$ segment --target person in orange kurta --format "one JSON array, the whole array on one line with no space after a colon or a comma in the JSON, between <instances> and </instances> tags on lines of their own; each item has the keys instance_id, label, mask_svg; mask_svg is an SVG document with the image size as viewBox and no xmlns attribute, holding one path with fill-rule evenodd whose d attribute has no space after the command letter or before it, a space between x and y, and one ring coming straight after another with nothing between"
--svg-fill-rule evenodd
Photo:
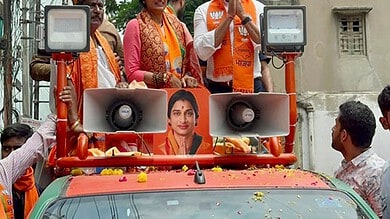
<instances>
[{"instance_id":1,"label":"person in orange kurta","mask_svg":"<svg viewBox=\"0 0 390 219\"><path fill-rule=\"evenodd\" d=\"M78 133L83 132L83 127L81 121L83 121L83 98L84 90L88 88L107 88L120 87L121 79L119 63L120 59L116 57L108 42L99 31L98 27L102 24L104 15L104 5L102 0L73 0L74 4L79 5L88 5L91 11L90 46L90 50L87 52L81 52L78 59L67 66L68 74L68 86L65 86L63 90L62 100L66 102L70 102L68 109L68 126L71 132L69 136L76 136L77 138ZM94 134L95 139L103 139L104 134ZM96 146L105 151L105 149L102 141Z\"/></svg>"},{"instance_id":2,"label":"person in orange kurta","mask_svg":"<svg viewBox=\"0 0 390 219\"><path fill-rule=\"evenodd\" d=\"M70 74L77 96L77 111L81 121L82 121L83 99L83 93L85 89L90 88L116 87L114 86L121 81L119 64L108 42L100 33L97 29L102 24L104 17L104 5L102 0L79 0L75 3L78 5L89 5L91 9L90 47L90 51L80 53L80 57L72 64L68 67ZM69 121L71 123L76 121ZM68 119L72 120L72 118Z\"/></svg>"},{"instance_id":3,"label":"person in orange kurta","mask_svg":"<svg viewBox=\"0 0 390 219\"><path fill-rule=\"evenodd\" d=\"M173 94L169 100L168 105L168 123L171 128L164 143L155 148L154 149L153 154L172 155L183 155L188 154L192 155L197 154L213 154L213 149L211 144L203 141L202 136L196 134L194 130L199 116L199 107L193 94L189 91L182 89L180 89Z\"/></svg>"}]
</instances>

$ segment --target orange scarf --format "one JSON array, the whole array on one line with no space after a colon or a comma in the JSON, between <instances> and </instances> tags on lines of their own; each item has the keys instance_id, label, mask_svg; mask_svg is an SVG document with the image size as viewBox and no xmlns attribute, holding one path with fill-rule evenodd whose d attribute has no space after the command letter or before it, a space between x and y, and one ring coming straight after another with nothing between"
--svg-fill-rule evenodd
<instances>
[{"instance_id":1,"label":"orange scarf","mask_svg":"<svg viewBox=\"0 0 390 219\"><path fill-rule=\"evenodd\" d=\"M164 31L161 30L158 25L154 22L153 23L156 27L160 36L160 39L162 39L164 46L169 51L166 51L165 60L166 65L168 69L166 70L169 72L173 73L176 77L180 78L182 73L183 61L186 52L184 47L183 44L179 44L176 34L174 30L171 25L170 26L166 16L163 16L164 23L163 27Z\"/></svg>"},{"instance_id":2,"label":"orange scarf","mask_svg":"<svg viewBox=\"0 0 390 219\"><path fill-rule=\"evenodd\" d=\"M177 155L179 152L179 145L178 145L174 136L173 130L170 130L167 135L165 142L157 147L154 148L153 152L154 154L165 155ZM189 154L192 149L193 151L193 147L197 147L196 148L195 154L212 154L213 150L212 146L208 143L203 141L201 136L200 136L195 133L194 134L194 139L191 147L189 153L188 151Z\"/></svg>"},{"instance_id":3,"label":"orange scarf","mask_svg":"<svg viewBox=\"0 0 390 219\"><path fill-rule=\"evenodd\" d=\"M233 91L238 92L252 93L254 90L253 78L254 70L254 49L253 44L245 27L241 24L241 20L235 15L234 22L234 34L233 49L231 45L230 31L226 33L220 49L215 52L213 56L214 62L214 75L217 77L231 75L233 76ZM207 26L209 31L215 29L227 16L227 14L223 0L212 0L208 8L207 15ZM255 6L252 0L242 0L243 9L251 16L252 20L256 23L256 11Z\"/></svg>"},{"instance_id":4,"label":"orange scarf","mask_svg":"<svg viewBox=\"0 0 390 219\"><path fill-rule=\"evenodd\" d=\"M193 46L193 40L186 42L186 57L184 58L183 65L183 72L188 75L197 79L198 83L203 86L203 80L201 67L200 66L198 57ZM165 12L172 15L176 16L176 12L175 11L171 5L167 5L166 9L165 7Z\"/></svg>"},{"instance_id":5,"label":"orange scarf","mask_svg":"<svg viewBox=\"0 0 390 219\"><path fill-rule=\"evenodd\" d=\"M91 36L90 43L90 51L80 53L80 59L76 60L74 66L68 66L68 68L72 73L72 79L76 90L78 103L78 113L82 121L83 99L83 93L85 89L90 88L97 88L98 84L97 70L98 62L98 57L95 45ZM98 30L96 30L95 35L98 42L101 46L106 55L111 71L114 75L117 82L120 82L120 69L111 48L106 39L102 36Z\"/></svg>"},{"instance_id":6,"label":"orange scarf","mask_svg":"<svg viewBox=\"0 0 390 219\"><path fill-rule=\"evenodd\" d=\"M0 218L3 219L7 218L8 219L13 219L14 217L13 204L11 196L11 195L8 193L12 191L4 191L4 187L0 184Z\"/></svg>"},{"instance_id":7,"label":"orange scarf","mask_svg":"<svg viewBox=\"0 0 390 219\"><path fill-rule=\"evenodd\" d=\"M176 13L172 6L169 4L168 4L165 9L164 11L167 13L172 14L170 15L175 15L176 17Z\"/></svg>"},{"instance_id":8,"label":"orange scarf","mask_svg":"<svg viewBox=\"0 0 390 219\"><path fill-rule=\"evenodd\" d=\"M25 199L24 206L24 218L27 218L28 213L29 213L37 201L39 196L38 197L38 192L35 185L34 172L32 167L29 167L26 171L26 173L21 177L13 184L13 188L19 191L24 192L24 201Z\"/></svg>"}]
</instances>

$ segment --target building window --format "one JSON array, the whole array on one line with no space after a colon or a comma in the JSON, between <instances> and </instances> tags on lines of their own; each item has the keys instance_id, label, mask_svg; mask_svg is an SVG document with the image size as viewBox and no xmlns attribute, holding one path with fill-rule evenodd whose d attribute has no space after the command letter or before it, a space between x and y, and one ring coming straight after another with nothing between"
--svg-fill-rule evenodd
<instances>
[{"instance_id":1,"label":"building window","mask_svg":"<svg viewBox=\"0 0 390 219\"><path fill-rule=\"evenodd\" d=\"M341 54L348 55L366 55L365 42L364 19L363 15L352 15L350 16L340 16L339 21L339 42L340 50Z\"/></svg>"},{"instance_id":2,"label":"building window","mask_svg":"<svg viewBox=\"0 0 390 219\"><path fill-rule=\"evenodd\" d=\"M299 1L297 0L257 0L259 1L266 5L299 5Z\"/></svg>"},{"instance_id":3,"label":"building window","mask_svg":"<svg viewBox=\"0 0 390 219\"><path fill-rule=\"evenodd\" d=\"M338 24L338 29L339 49L341 55L366 55L366 49L365 18L366 14L371 10L371 8L363 7L341 7L339 8L333 8L333 12L337 14Z\"/></svg>"}]
</instances>

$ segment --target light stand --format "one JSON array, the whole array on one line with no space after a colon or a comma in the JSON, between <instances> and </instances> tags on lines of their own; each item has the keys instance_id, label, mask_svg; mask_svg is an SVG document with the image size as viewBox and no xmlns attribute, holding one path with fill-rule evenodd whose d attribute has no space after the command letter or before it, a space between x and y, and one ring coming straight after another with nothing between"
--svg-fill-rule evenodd
<instances>
[{"instance_id":1,"label":"light stand","mask_svg":"<svg viewBox=\"0 0 390 219\"><path fill-rule=\"evenodd\" d=\"M65 157L67 153L67 127L68 123L67 116L67 108L66 104L59 100L59 94L67 84L66 70L67 66L67 62L73 60L73 54L89 51L90 45L90 8L87 6L69 6L65 5L59 6L49 5L45 7L45 49L47 52L52 54L52 59L56 61L57 67L57 89L56 94L57 120L57 154L57 158Z\"/></svg>"},{"instance_id":2,"label":"light stand","mask_svg":"<svg viewBox=\"0 0 390 219\"><path fill-rule=\"evenodd\" d=\"M290 117L289 133L285 139L285 153L293 153L295 135L297 120L297 113L295 77L295 59L302 55L306 41L306 6L266 6L264 9L264 14L260 16L260 28L262 35L262 44L264 52L268 55L275 56L283 60L285 67L285 89L289 97Z\"/></svg>"},{"instance_id":3,"label":"light stand","mask_svg":"<svg viewBox=\"0 0 390 219\"><path fill-rule=\"evenodd\" d=\"M293 153L295 135L297 120L297 103L295 77L295 59L301 54L299 53L293 52L287 53L287 52L281 55L286 60L285 67L285 86L286 92L289 96L290 116L290 123L289 133L285 138L285 153Z\"/></svg>"}]
</instances>

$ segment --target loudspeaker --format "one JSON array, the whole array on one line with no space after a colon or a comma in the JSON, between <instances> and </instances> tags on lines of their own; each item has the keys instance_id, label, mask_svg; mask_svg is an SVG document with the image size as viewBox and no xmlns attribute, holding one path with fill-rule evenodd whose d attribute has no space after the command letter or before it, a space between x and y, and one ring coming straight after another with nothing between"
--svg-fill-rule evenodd
<instances>
[{"instance_id":1,"label":"loudspeaker","mask_svg":"<svg viewBox=\"0 0 390 219\"><path fill-rule=\"evenodd\" d=\"M277 93L267 93L229 93L211 94L209 98L210 135L214 137L245 137L261 137L284 136L289 135L289 99L287 94Z\"/></svg>"},{"instance_id":2,"label":"loudspeaker","mask_svg":"<svg viewBox=\"0 0 390 219\"><path fill-rule=\"evenodd\" d=\"M151 89L137 88L133 89L113 88L91 88L84 91L83 127L85 132L109 133L122 132L145 133L162 133L166 132L167 124L167 91L160 89Z\"/></svg>"}]
</instances>

